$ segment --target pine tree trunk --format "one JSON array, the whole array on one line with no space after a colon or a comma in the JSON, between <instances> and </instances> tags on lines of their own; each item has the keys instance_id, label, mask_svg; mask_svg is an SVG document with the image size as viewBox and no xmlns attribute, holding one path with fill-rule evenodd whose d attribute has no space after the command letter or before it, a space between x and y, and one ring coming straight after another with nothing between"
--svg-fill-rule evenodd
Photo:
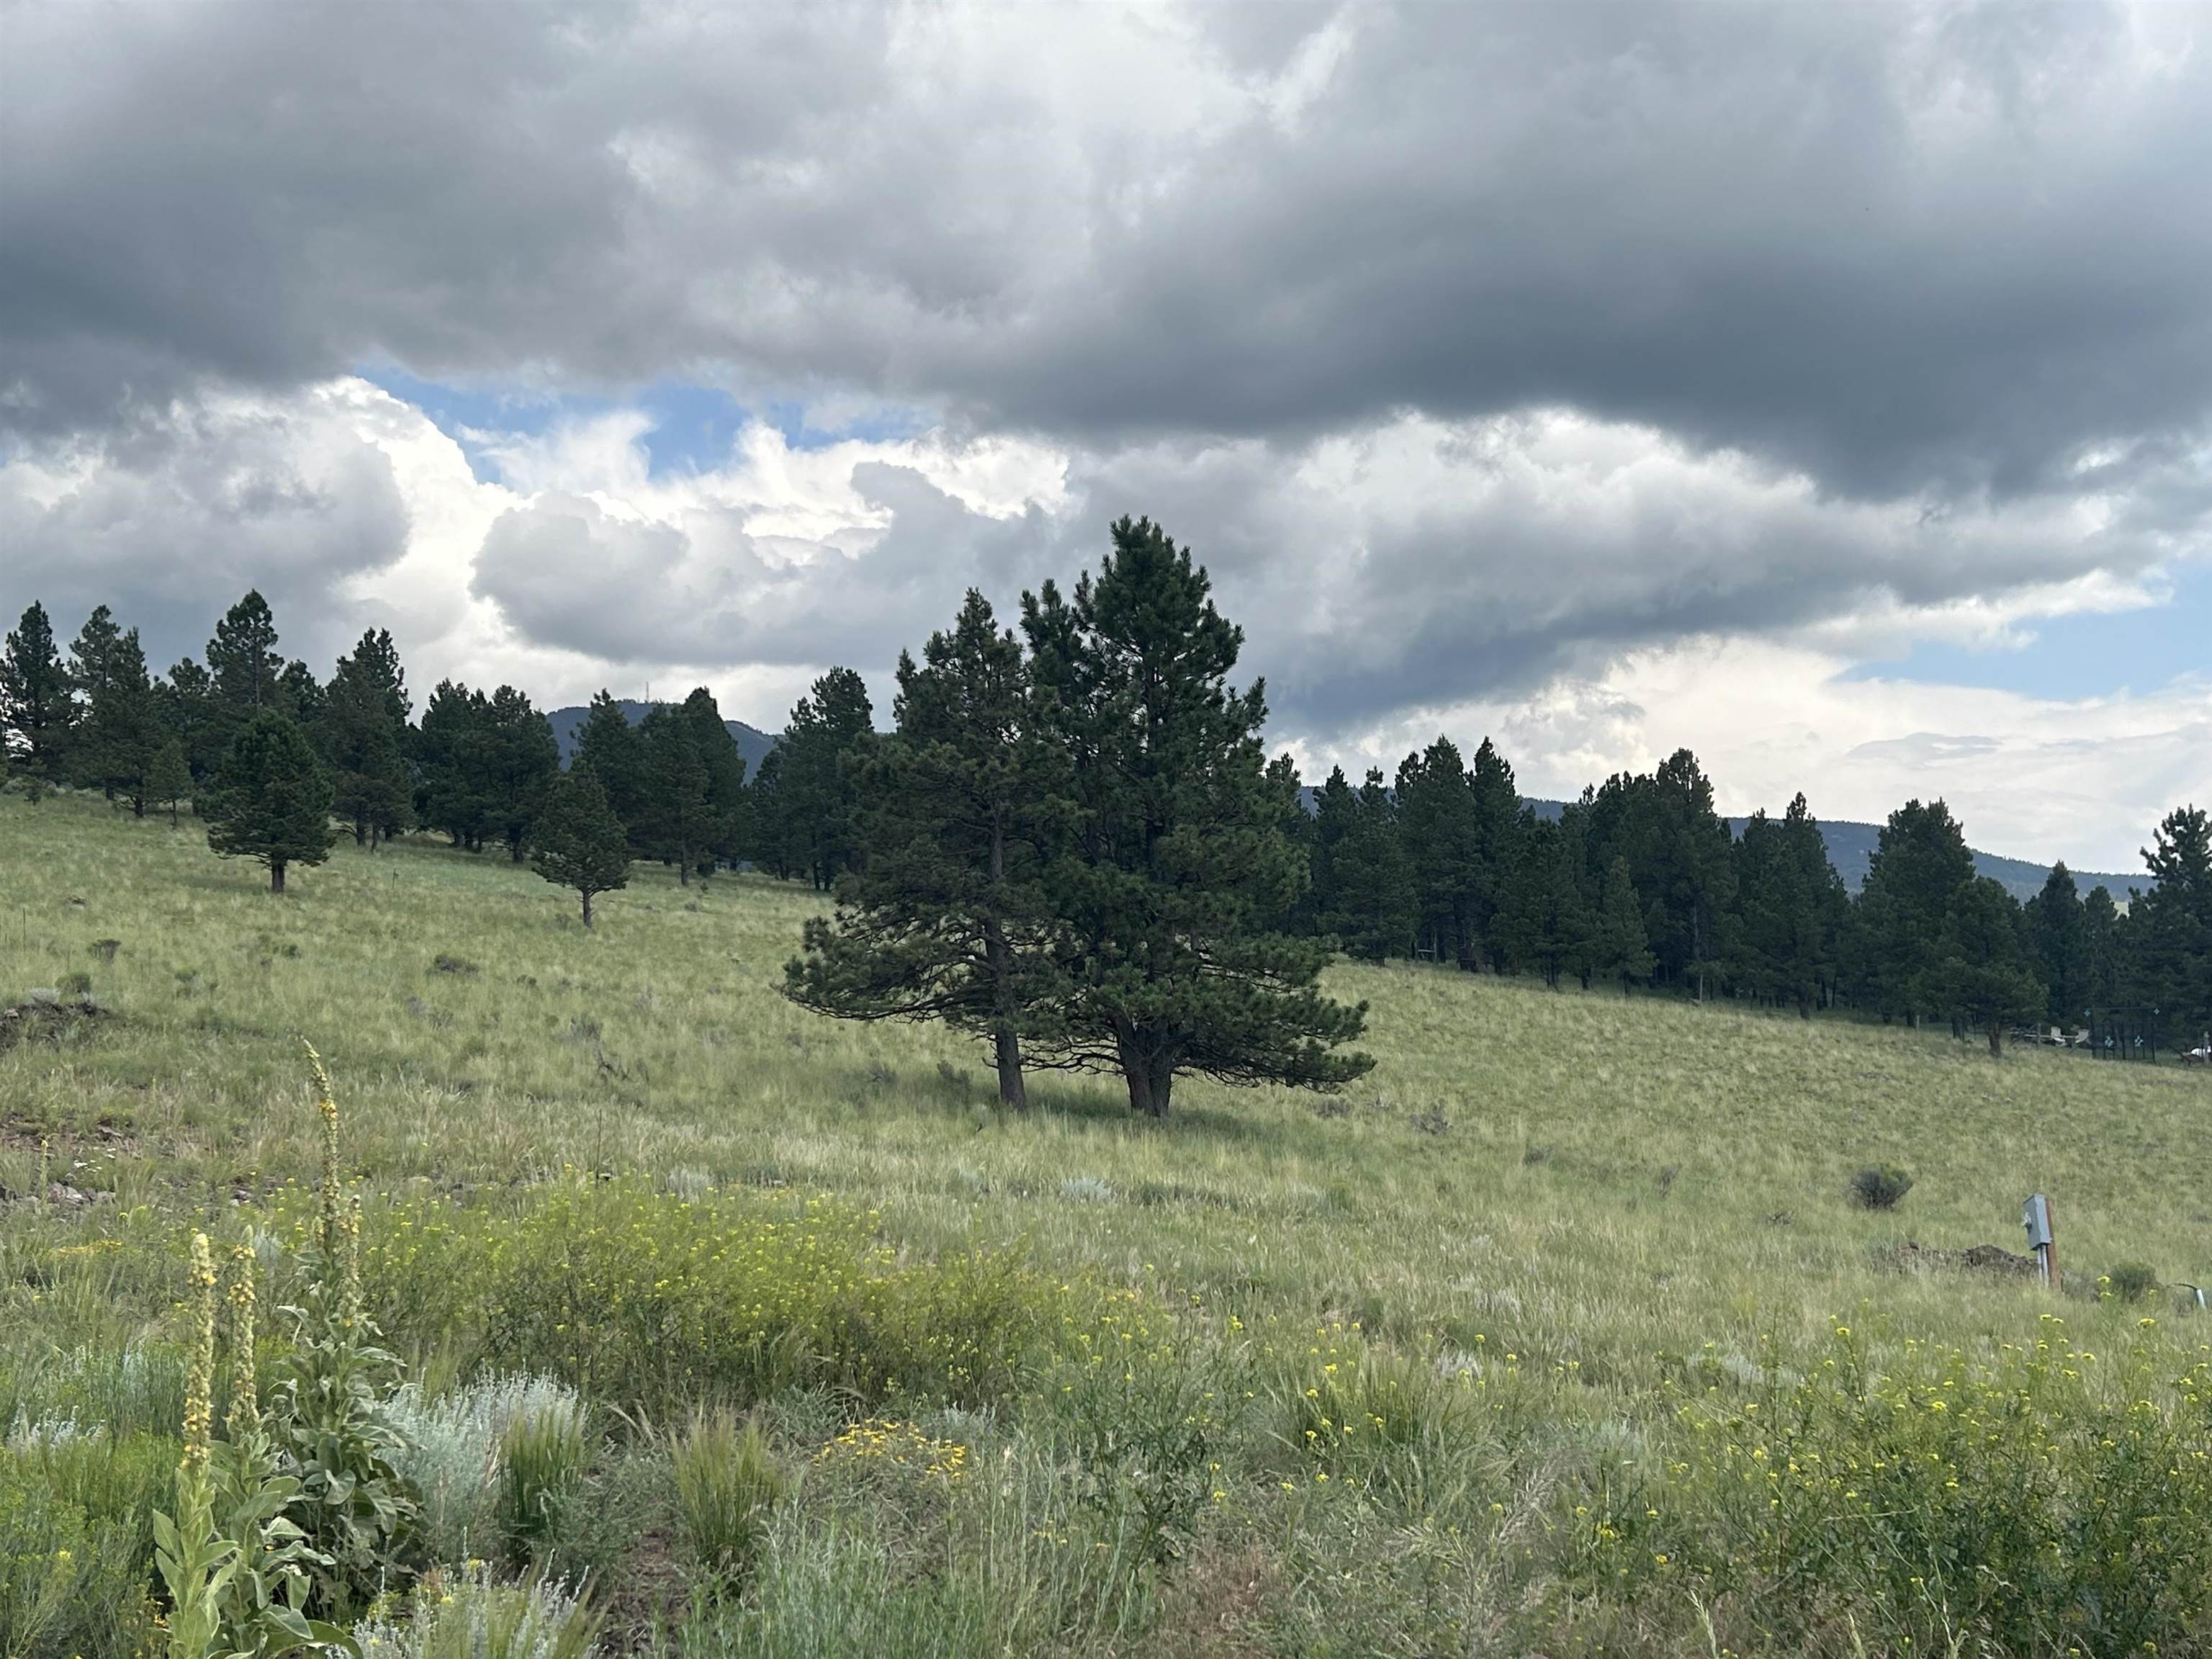
<instances>
[{"instance_id":1,"label":"pine tree trunk","mask_svg":"<svg viewBox=\"0 0 2212 1659\"><path fill-rule=\"evenodd\" d=\"M276 895L283 895L285 891L286 861L276 858L270 862L270 891Z\"/></svg>"},{"instance_id":2,"label":"pine tree trunk","mask_svg":"<svg viewBox=\"0 0 2212 1659\"><path fill-rule=\"evenodd\" d=\"M587 889L581 891L581 908L583 926L588 930L593 927L592 893Z\"/></svg>"},{"instance_id":3,"label":"pine tree trunk","mask_svg":"<svg viewBox=\"0 0 2212 1659\"><path fill-rule=\"evenodd\" d=\"M994 1054L1000 1103L1018 1111L1025 1112L1028 1109L1018 1038L1010 1025L1002 1023L994 1033Z\"/></svg>"},{"instance_id":4,"label":"pine tree trunk","mask_svg":"<svg viewBox=\"0 0 2212 1659\"><path fill-rule=\"evenodd\" d=\"M2001 1029L1998 1022L1993 1019L1987 1025L1987 1036L1990 1054L1993 1059L2002 1059L2001 1042Z\"/></svg>"},{"instance_id":5,"label":"pine tree trunk","mask_svg":"<svg viewBox=\"0 0 2212 1659\"><path fill-rule=\"evenodd\" d=\"M994 912L983 920L988 964L992 978L994 1055L1001 1103L1024 1112L1028 1105L1023 1078L1019 1042L1016 1030L1012 958L1000 917ZM989 878L994 902L1005 881L1005 839L1003 827L994 818L989 855Z\"/></svg>"},{"instance_id":6,"label":"pine tree trunk","mask_svg":"<svg viewBox=\"0 0 2212 1659\"><path fill-rule=\"evenodd\" d=\"M1133 1112L1157 1119L1168 1116L1174 1068L1164 1042L1156 1036L1123 1025L1117 1031L1117 1045Z\"/></svg>"}]
</instances>

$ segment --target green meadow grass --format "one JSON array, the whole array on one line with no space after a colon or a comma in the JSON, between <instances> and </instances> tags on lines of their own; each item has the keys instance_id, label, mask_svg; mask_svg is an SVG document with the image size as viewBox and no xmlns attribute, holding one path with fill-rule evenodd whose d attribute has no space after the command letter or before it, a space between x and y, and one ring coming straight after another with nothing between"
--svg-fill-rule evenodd
<instances>
[{"instance_id":1,"label":"green meadow grass","mask_svg":"<svg viewBox=\"0 0 2212 1659\"><path fill-rule=\"evenodd\" d=\"M1185 1081L1166 1123L1132 1119L1114 1079L1042 1075L1025 1116L998 1109L984 1054L935 1028L837 1024L792 1006L775 990L816 895L750 875L690 884L643 866L586 933L565 895L500 855L471 857L420 837L368 854L348 843L273 899L257 868L214 859L193 822L134 821L81 795L29 803L0 799L0 1004L86 973L107 1018L0 1055L0 1188L22 1195L46 1173L114 1201L0 1206L1 1309L18 1369L161 1330L174 1302L173 1239L317 1169L317 1126L301 1082L298 1037L315 1042L337 1084L349 1170L395 1202L518 1196L580 1171L619 1174L678 1193L786 1187L870 1210L888 1251L917 1261L982 1247L1226 1321L1320 1330L1356 1324L1369 1344L1413 1357L1486 1354L1551 1379L1543 1412L1583 1439L1662 1421L1662 1390L1694 1365L1758 1374L1763 1352L1807 1363L1845 1322L1878 1367L1931 1343L1984 1360L2036 1342L2054 1312L2086 1349L2154 1341L2179 1370L2212 1331L2165 1296L2147 1310L1984 1273L1899 1267L1900 1246L2022 1248L2021 1200L2051 1194L2066 1276L2079 1293L2118 1262L2147 1261L2164 1281L2212 1282L2212 1075L2030 1049L1991 1058L1944 1033L1569 989L1408 964L1334 967L1331 991L1369 1004L1373 1073L1340 1097ZM1225 1534L1160 1587L1152 1641L1181 1628L1188 1651L1332 1651L1328 1620L1365 1593L1331 1584L1300 1522L1275 1516ZM1857 1208L1850 1177L1874 1164L1901 1164L1916 1183L1894 1212ZM1194 1636L1222 1601L1249 1607L1239 1648ZM694 1606L694 1646L757 1650ZM1452 1568L1468 1581L1504 1571L1478 1549ZM808 1578L785 1561L763 1584Z\"/></svg>"}]
</instances>

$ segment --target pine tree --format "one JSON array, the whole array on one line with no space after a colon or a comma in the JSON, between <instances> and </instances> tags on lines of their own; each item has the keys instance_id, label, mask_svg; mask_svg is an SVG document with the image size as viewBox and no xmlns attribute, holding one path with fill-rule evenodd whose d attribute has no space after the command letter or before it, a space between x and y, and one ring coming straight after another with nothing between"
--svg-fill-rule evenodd
<instances>
[{"instance_id":1,"label":"pine tree","mask_svg":"<svg viewBox=\"0 0 2212 1659\"><path fill-rule=\"evenodd\" d=\"M415 811L419 823L447 832L456 847L479 851L492 809L486 750L489 714L488 700L458 682L441 681L428 698L416 738Z\"/></svg>"},{"instance_id":2,"label":"pine tree","mask_svg":"<svg viewBox=\"0 0 2212 1659\"><path fill-rule=\"evenodd\" d=\"M1435 958L1474 966L1479 947L1477 917L1483 881L1480 817L1474 783L1455 744L1441 735L1424 752L1409 754L1396 770L1396 806L1403 847L1411 866L1419 914L1419 933L1424 950Z\"/></svg>"},{"instance_id":3,"label":"pine tree","mask_svg":"<svg viewBox=\"0 0 2212 1659\"><path fill-rule=\"evenodd\" d=\"M1616 856L1608 866L1604 882L1595 953L1597 971L1605 976L1619 976L1625 996L1634 981L1649 979L1656 962L1648 945L1643 908L1632 880L1626 858Z\"/></svg>"},{"instance_id":4,"label":"pine tree","mask_svg":"<svg viewBox=\"0 0 2212 1659\"><path fill-rule=\"evenodd\" d=\"M1504 966L1504 952L1498 938L1498 914L1518 866L1522 815L1513 769L1486 736L1479 746L1468 775L1473 847L1473 885L1470 921L1475 942L1474 952L1496 969Z\"/></svg>"},{"instance_id":5,"label":"pine tree","mask_svg":"<svg viewBox=\"0 0 2212 1659\"><path fill-rule=\"evenodd\" d=\"M2062 1017L2069 1021L2079 1016L2086 1020L2093 1010L2112 1008L2119 1003L2123 977L2122 917L2109 889L2100 884L2082 901L2084 993L2079 1006L2060 1011Z\"/></svg>"},{"instance_id":6,"label":"pine tree","mask_svg":"<svg viewBox=\"0 0 2212 1659\"><path fill-rule=\"evenodd\" d=\"M805 956L787 966L785 993L804 1005L843 1018L941 1020L990 1042L1001 1102L1024 1109L1023 1033L1055 1018L1059 990L1052 963L1054 914L1042 876L1066 830L1071 769L1040 706L1017 635L1000 629L988 600L971 589L952 629L931 635L920 664L901 653L893 735L874 745L862 781L867 860L840 880L836 918L807 923Z\"/></svg>"},{"instance_id":7,"label":"pine tree","mask_svg":"<svg viewBox=\"0 0 2212 1659\"><path fill-rule=\"evenodd\" d=\"M313 741L322 734L326 692L306 663L296 659L286 665L279 678L275 704L296 722Z\"/></svg>"},{"instance_id":8,"label":"pine tree","mask_svg":"<svg viewBox=\"0 0 2212 1659\"><path fill-rule=\"evenodd\" d=\"M78 714L68 672L57 648L52 624L42 605L34 602L23 611L17 628L6 636L4 655L0 655L0 738L12 763L41 784L62 781L70 736Z\"/></svg>"},{"instance_id":9,"label":"pine tree","mask_svg":"<svg viewBox=\"0 0 2212 1659\"><path fill-rule=\"evenodd\" d=\"M2194 1042L2212 1027L2212 820L2203 810L2185 805L2168 813L2155 830L2152 847L2142 850L2145 865L2157 885L2130 904L2129 930L2136 938L2135 969L2143 1000L2158 1008L2166 1028Z\"/></svg>"},{"instance_id":10,"label":"pine tree","mask_svg":"<svg viewBox=\"0 0 2212 1659\"><path fill-rule=\"evenodd\" d=\"M1401 839L1395 805L1380 769L1370 769L1361 787L1355 791L1337 768L1319 793L1316 818L1316 923L1320 933L1335 938L1348 954L1373 961L1410 953L1418 918L1413 868Z\"/></svg>"},{"instance_id":11,"label":"pine tree","mask_svg":"<svg viewBox=\"0 0 2212 1659\"><path fill-rule=\"evenodd\" d=\"M2086 916L2073 876L2062 860L2052 867L2041 890L2026 907L2025 921L2046 994L2042 1018L2059 1023L2081 1015L2087 992L2088 969Z\"/></svg>"},{"instance_id":12,"label":"pine tree","mask_svg":"<svg viewBox=\"0 0 2212 1659\"><path fill-rule=\"evenodd\" d=\"M196 783L211 779L222 758L222 729L214 699L213 681L204 668L188 656L173 665L164 681L156 686L156 701L165 724L179 740Z\"/></svg>"},{"instance_id":13,"label":"pine tree","mask_svg":"<svg viewBox=\"0 0 2212 1659\"><path fill-rule=\"evenodd\" d=\"M646 849L676 866L681 884L688 886L692 872L712 838L714 820L708 767L690 726L675 708L662 704L649 710L639 730L643 753Z\"/></svg>"},{"instance_id":14,"label":"pine tree","mask_svg":"<svg viewBox=\"0 0 2212 1659\"><path fill-rule=\"evenodd\" d=\"M147 783L155 757L167 736L136 628L100 642L97 673L88 676L91 701L77 732L75 769L81 781L100 787L112 801L119 793L130 799L135 816L143 817L149 796Z\"/></svg>"},{"instance_id":15,"label":"pine tree","mask_svg":"<svg viewBox=\"0 0 2212 1659\"><path fill-rule=\"evenodd\" d=\"M356 845L374 846L405 830L410 817L413 776L408 760L410 703L401 663L388 630L366 631L350 655L339 658L323 702L321 747L333 771L335 813L351 823Z\"/></svg>"},{"instance_id":16,"label":"pine tree","mask_svg":"<svg viewBox=\"0 0 2212 1659\"><path fill-rule=\"evenodd\" d=\"M146 799L169 810L173 828L177 827L179 802L192 794L193 783L180 741L173 735L167 735L155 752L145 782Z\"/></svg>"},{"instance_id":17,"label":"pine tree","mask_svg":"<svg viewBox=\"0 0 2212 1659\"><path fill-rule=\"evenodd\" d=\"M1853 918L1856 975L1864 993L1885 1017L1899 1014L1914 1018L1942 1006L1933 975L1942 958L1944 928L1959 894L1975 878L1972 858L1960 825L1939 799L1925 805L1914 799L1892 814L1881 831Z\"/></svg>"},{"instance_id":18,"label":"pine tree","mask_svg":"<svg viewBox=\"0 0 2212 1659\"><path fill-rule=\"evenodd\" d=\"M231 743L202 814L210 819L209 842L219 855L253 857L269 867L272 894L284 893L287 869L291 864L318 865L325 860L335 839L329 823L331 793L330 780L305 732L280 710L264 708L252 716Z\"/></svg>"},{"instance_id":19,"label":"pine tree","mask_svg":"<svg viewBox=\"0 0 2212 1659\"><path fill-rule=\"evenodd\" d=\"M112 665L122 634L107 605L96 605L70 647L70 684L79 708L68 757L68 768L72 781L81 787L100 787L106 799L114 800L116 789L100 734L89 729L91 708L106 697Z\"/></svg>"},{"instance_id":20,"label":"pine tree","mask_svg":"<svg viewBox=\"0 0 2212 1659\"><path fill-rule=\"evenodd\" d=\"M1781 820L1770 819L1763 811L1752 816L1735 847L1734 914L1729 955L1735 981L1741 988L1777 1003L1793 1002L1808 1019L1824 985L1832 978L1846 896L1826 852L1825 842L1801 792Z\"/></svg>"},{"instance_id":21,"label":"pine tree","mask_svg":"<svg viewBox=\"0 0 2212 1659\"><path fill-rule=\"evenodd\" d=\"M707 875L722 860L737 858L748 844L750 799L744 786L744 762L709 690L699 686L680 704L654 706L635 732L617 737L613 724L622 714L611 702L587 720L578 756L626 776L633 803L626 817L634 847L673 864L685 885L695 871Z\"/></svg>"},{"instance_id":22,"label":"pine tree","mask_svg":"<svg viewBox=\"0 0 2212 1659\"><path fill-rule=\"evenodd\" d=\"M1083 577L1069 602L1049 583L1023 603L1035 672L1058 708L1058 737L1071 763L1076 831L1070 848L1046 874L1063 941L1059 967L1066 981L1061 1028L1045 1043L1061 1063L1121 1070L1135 1111L1165 1116L1176 1074L1193 1070L1229 1083L1335 1086L1368 1070L1368 1056L1335 1052L1364 1029L1364 1011L1327 1000L1316 985L1328 953L1319 942L1266 932L1261 922L1286 910L1309 872L1282 825L1294 804L1268 771L1259 738L1266 714L1262 685L1239 693L1228 682L1243 637L1212 606L1206 574L1151 521L1121 519L1112 526L1113 547L1095 578Z\"/></svg>"},{"instance_id":23,"label":"pine tree","mask_svg":"<svg viewBox=\"0 0 2212 1659\"><path fill-rule=\"evenodd\" d=\"M249 591L219 622L206 650L211 705L221 747L260 709L279 707L285 665L277 649L277 633L270 609L258 591Z\"/></svg>"},{"instance_id":24,"label":"pine tree","mask_svg":"<svg viewBox=\"0 0 2212 1659\"><path fill-rule=\"evenodd\" d=\"M1947 909L1936 964L1927 973L1928 998L1960 1024L1984 1030L1992 1058L2002 1054L2002 1035L2008 1025L2036 1018L2045 1006L2047 993L2035 975L2032 950L2022 927L2020 906L1999 883L1987 878L1976 878L1954 890Z\"/></svg>"},{"instance_id":25,"label":"pine tree","mask_svg":"<svg viewBox=\"0 0 2212 1659\"><path fill-rule=\"evenodd\" d=\"M480 731L481 744L472 756L482 769L481 790L487 805L487 830L505 842L513 861L521 862L533 819L541 807L544 789L560 769L558 746L549 721L533 708L526 695L510 685L501 685L484 707Z\"/></svg>"},{"instance_id":26,"label":"pine tree","mask_svg":"<svg viewBox=\"0 0 2212 1659\"><path fill-rule=\"evenodd\" d=\"M838 875L855 866L862 853L857 830L862 809L860 763L872 738L872 710L863 680L854 670L832 668L814 683L809 695L794 706L778 747L777 810L793 865L807 871L817 889L829 890Z\"/></svg>"},{"instance_id":27,"label":"pine tree","mask_svg":"<svg viewBox=\"0 0 2212 1659\"><path fill-rule=\"evenodd\" d=\"M647 842L642 747L636 731L622 706L603 688L592 699L577 737L573 765L588 768L601 783L611 808L626 827L633 849L642 851Z\"/></svg>"},{"instance_id":28,"label":"pine tree","mask_svg":"<svg viewBox=\"0 0 2212 1659\"><path fill-rule=\"evenodd\" d=\"M533 827L534 866L543 878L580 893L583 926L589 930L594 926L592 898L599 893L622 889L627 885L630 860L626 831L611 807L604 788L592 769L581 765L556 776L546 788L544 807Z\"/></svg>"}]
</instances>

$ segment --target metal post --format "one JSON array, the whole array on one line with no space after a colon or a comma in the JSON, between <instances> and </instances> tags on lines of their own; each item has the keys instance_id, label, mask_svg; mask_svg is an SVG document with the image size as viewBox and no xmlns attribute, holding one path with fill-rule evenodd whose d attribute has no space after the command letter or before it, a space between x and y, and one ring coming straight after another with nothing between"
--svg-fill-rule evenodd
<instances>
[{"instance_id":1,"label":"metal post","mask_svg":"<svg viewBox=\"0 0 2212 1659\"><path fill-rule=\"evenodd\" d=\"M2057 1255L2051 1202L2047 1196L2038 1193L2026 1201L2023 1210L2023 1224L2038 1260L2039 1277L2044 1285L2054 1290L2060 1288L2060 1273Z\"/></svg>"}]
</instances>

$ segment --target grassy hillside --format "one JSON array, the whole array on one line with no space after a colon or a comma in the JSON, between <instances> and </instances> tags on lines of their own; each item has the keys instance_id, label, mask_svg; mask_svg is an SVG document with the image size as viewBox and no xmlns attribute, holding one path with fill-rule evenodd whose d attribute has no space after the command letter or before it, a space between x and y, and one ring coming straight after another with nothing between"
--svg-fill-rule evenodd
<instances>
[{"instance_id":1,"label":"grassy hillside","mask_svg":"<svg viewBox=\"0 0 2212 1659\"><path fill-rule=\"evenodd\" d=\"M2171 1438L2177 1480L2212 1449L2212 1407L2185 1378L2212 1328L2170 1304L2053 1297L2011 1277L1947 1267L1930 1252L2019 1242L2021 1198L2052 1194L2072 1283L2136 1261L2166 1281L2212 1282L2212 1077L2024 1050L2001 1061L1943 1036L1541 988L1416 966L1333 969L1332 989L1370 1003L1374 1073L1342 1098L1187 1084L1168 1123L1132 1121L1111 1079L1042 1078L1027 1117L995 1110L982 1054L933 1029L839 1025L791 1007L773 988L814 898L751 876L682 889L656 868L603 902L596 934L527 869L420 842L337 855L273 901L252 869L214 860L196 829L117 817L95 801L0 799L0 1003L88 972L105 1016L0 1055L1 1235L9 1415L52 1410L56 1367L173 1338L185 1233L279 1224L319 1156L295 1036L310 1036L337 1079L347 1167L370 1191L372 1290L392 1342L434 1392L489 1363L576 1373L599 1408L601 1510L635 1500L628 1541L568 1538L568 1553L626 1587L608 1604L611 1639L647 1641L654 1613L695 1651L828 1651L903 1631L896 1651L1030 1650L1430 1651L1493 1639L1508 1650L1706 1650L1702 1605L1738 1650L1850 1650L1848 1630L1934 1628L1845 1581L1802 1608L1736 1560L1723 1486L1668 1491L1686 1413L1740 1411L1848 1352L1872 1375L2003 1376L2057 1329L2111 1368L2053 1413L2054 1433L2139 1397ZM666 1197L705 1227L816 1194L860 1215L877 1272L939 1272L927 1295L967 1296L948 1263L1018 1263L1004 1306L1027 1296L1133 1297L1170 1380L1215 1402L1153 1416L1222 1424L1139 1467L1098 1461L1154 1419L1121 1396L1108 1432L1053 1393L1057 1338L984 1334L975 1350L1006 1358L1003 1387L882 1360L848 1327L755 1389L700 1362L664 1399L600 1351L586 1364L509 1308L463 1307L481 1258L439 1218L465 1212L494 1231L556 1199L585 1231L617 1193L652 1237ZM784 1506L752 1577L714 1596L665 1566L620 1565L640 1537L667 1553L665 1441L636 1432L641 1400L667 1418L711 1389L743 1407L766 1399L781 1457L811 1470L842 1419L878 1412L1035 1474L1044 1536L1081 1524L1115 1563L1180 1456L1205 1502L1150 1541L1108 1591L1016 1551L979 1589L947 1562L992 1561L1013 1494L931 1498L965 1553L908 1560L886 1517L923 1498L811 1480ZM1315 1462L1299 1412L1354 1373L1418 1398L1377 1462ZM1893 1212L1857 1207L1851 1174L1899 1164L1917 1183ZM1662 1527L1611 1565L1627 1522L1589 1521L1624 1504ZM28 1203L42 1170L94 1200ZM842 1395L822 1393L823 1345L843 1344ZM2156 1630L2206 1632L2201 1595ZM2027 1646L1980 1612L1992 1651Z\"/></svg>"}]
</instances>

